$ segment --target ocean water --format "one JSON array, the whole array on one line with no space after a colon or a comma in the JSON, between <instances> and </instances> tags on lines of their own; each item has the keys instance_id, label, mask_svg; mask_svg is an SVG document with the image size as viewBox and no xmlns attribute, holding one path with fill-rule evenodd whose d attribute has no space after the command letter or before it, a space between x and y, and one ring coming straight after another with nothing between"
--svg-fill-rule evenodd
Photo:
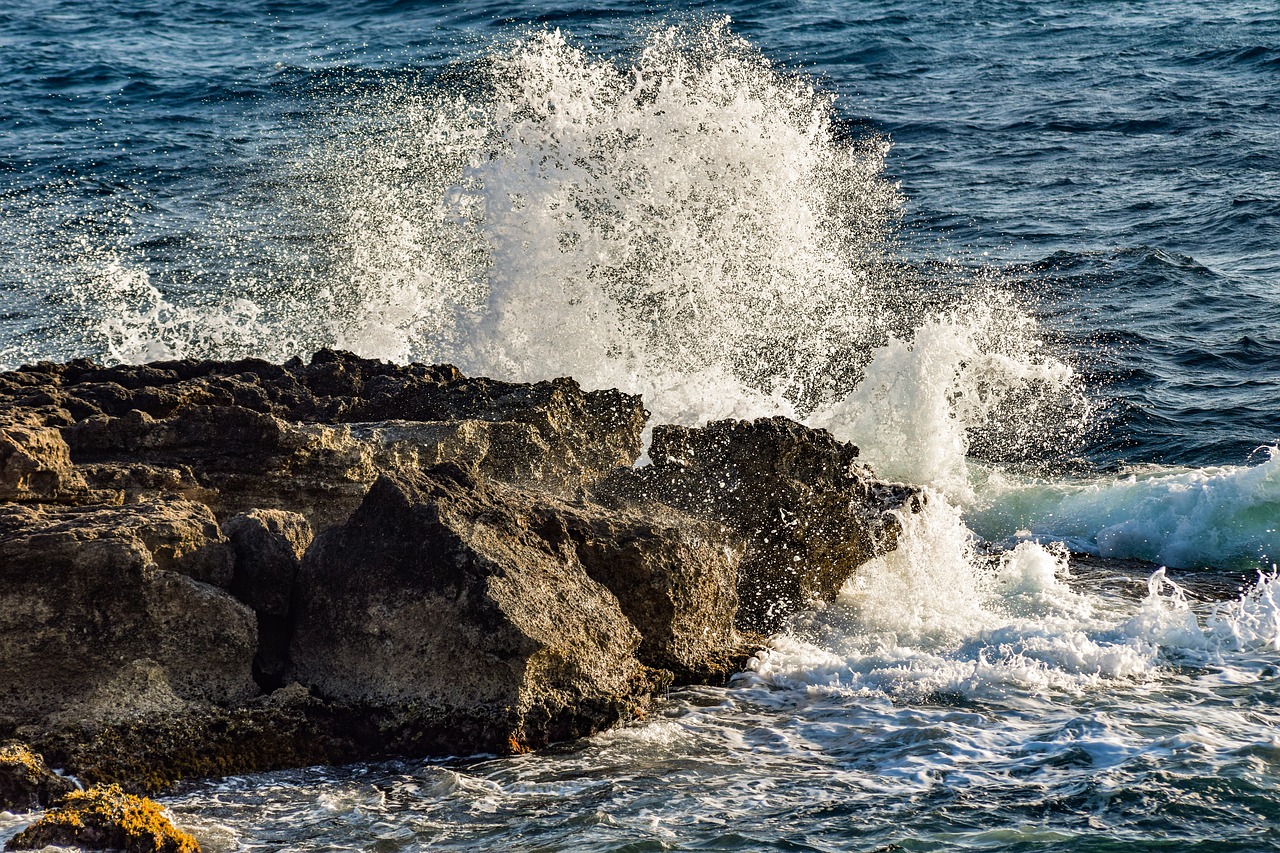
<instances>
[{"instance_id":1,"label":"ocean water","mask_svg":"<svg viewBox=\"0 0 1280 853\"><path fill-rule=\"evenodd\" d=\"M254 355L279 359L332 345L391 360L452 361L468 372L528 380L560 375L643 394L656 423L786 414L854 442L881 475L930 488L928 511L906 519L902 548L860 570L835 602L797 617L729 688L675 690L647 720L536 755L397 762L192 782L164 801L209 850L758 850L1280 850L1280 320L1280 13L1268 2L911 2L499 3L33 0L0 9L0 367L86 355L109 361ZM23 819L0 816L0 840L17 831Z\"/></svg>"}]
</instances>

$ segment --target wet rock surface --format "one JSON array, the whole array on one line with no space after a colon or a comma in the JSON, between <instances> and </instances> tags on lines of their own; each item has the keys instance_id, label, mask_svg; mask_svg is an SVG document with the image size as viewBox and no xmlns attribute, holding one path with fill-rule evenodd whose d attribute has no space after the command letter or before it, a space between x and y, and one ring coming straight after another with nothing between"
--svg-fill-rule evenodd
<instances>
[{"instance_id":1,"label":"wet rock surface","mask_svg":"<svg viewBox=\"0 0 1280 853\"><path fill-rule=\"evenodd\" d=\"M659 503L729 528L747 543L739 578L739 625L756 630L775 631L788 615L816 601L831 600L860 564L894 547L900 526L894 513L900 510L919 511L924 497L917 487L876 481L872 472L858 460L858 449L821 430L812 430L783 417L752 421L719 421L698 429L668 425L655 427L649 453L652 465L636 469L620 469L596 491L601 500L615 505Z\"/></svg>"},{"instance_id":2,"label":"wet rock surface","mask_svg":"<svg viewBox=\"0 0 1280 853\"><path fill-rule=\"evenodd\" d=\"M157 791L179 779L390 755L525 751L599 730L640 713L671 683L726 683L789 613L834 594L863 561L895 545L897 512L920 508L917 489L877 482L851 446L782 418L654 429L649 465L636 469L646 415L639 398L614 391L584 392L569 378L524 385L463 376L449 365L392 365L323 350L306 363L182 361L110 368L83 361L0 374L0 737L18 736L88 783L118 783L133 791Z\"/></svg>"}]
</instances>

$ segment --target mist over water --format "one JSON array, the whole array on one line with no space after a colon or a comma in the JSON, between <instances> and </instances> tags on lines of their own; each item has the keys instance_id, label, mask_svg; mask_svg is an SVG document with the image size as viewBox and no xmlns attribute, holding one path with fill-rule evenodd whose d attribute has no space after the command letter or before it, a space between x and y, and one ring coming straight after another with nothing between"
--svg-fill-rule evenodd
<instances>
[{"instance_id":1,"label":"mist over water","mask_svg":"<svg viewBox=\"0 0 1280 853\"><path fill-rule=\"evenodd\" d=\"M232 103L237 84L262 101L240 127L252 150L206 164L155 193L104 166L62 163L79 176L60 183L5 179L1 213L12 237L0 363L89 355L109 361L252 356L280 360L328 345L391 361L451 361L468 373L527 381L562 375L643 395L654 424L784 414L856 444L880 476L928 487L926 511L904 517L900 548L862 568L836 601L800 615L727 691L682 691L649 721L539 756L305 771L198 784L171 802L211 849L416 849L422 845L634 849L728 848L1105 849L1143 839L1224 839L1240 849L1275 848L1279 611L1274 563L1280 553L1280 460L1262 399L1271 387L1276 301L1186 257L1145 246L1104 253L1089 247L1114 212L1087 219L1094 202L1061 203L1029 177L1067 155L1047 148L1044 163L988 150L974 163L996 177L953 188L953 214L909 191L960 159L997 118L1014 141L1034 116L908 117L911 85L935 86L927 64L899 71L894 52L921 49L877 35L855 51L866 68L883 68L894 139L918 143L897 163L885 129L863 119L841 80L774 57L817 25L780 11L776 35L758 19L626 17L620 29L552 9L547 22L453 42L425 40L430 61L254 65L216 97ZM988 261L994 218L1019 188L1041 192L1044 260ZM937 52L964 34L938 11L898 18L883 8L886 31L906 35L908 18L932 27ZM1205 571L1216 587L1155 566L1083 569L1070 552ZM1185 337L1154 320L1169 288L1181 294ZM1220 266L1235 276L1269 275L1265 252ZM968 29L1044 30L1008 13ZM839 29L817 52L828 74L844 66L826 54L851 39ZM956 137L957 147L924 156L919 142ZM1229 53L1252 75L1271 57ZM996 57L986 72L1009 73L1011 59ZM1008 228L1033 232L1030 214Z\"/></svg>"}]
</instances>

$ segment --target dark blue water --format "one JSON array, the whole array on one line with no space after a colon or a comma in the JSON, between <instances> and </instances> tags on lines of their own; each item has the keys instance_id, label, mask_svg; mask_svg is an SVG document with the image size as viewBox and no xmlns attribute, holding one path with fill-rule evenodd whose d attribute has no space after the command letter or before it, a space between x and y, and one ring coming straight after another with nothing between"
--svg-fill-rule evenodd
<instances>
[{"instance_id":1,"label":"dark blue water","mask_svg":"<svg viewBox=\"0 0 1280 853\"><path fill-rule=\"evenodd\" d=\"M1275 709L1280 587L1265 579L1248 598L1216 606L1155 579L1149 589L1084 571L1034 541L1191 569L1268 567L1280 548L1280 377L1280 13L1273 2L1039 2L340 3L32 1L0 10L0 367L38 359L285 355L333 344L388 358L444 358L521 378L568 372L598 383L635 374L625 360L586 375L637 340L660 378L640 387L664 415L685 420L792 409L860 444L874 465L941 490L893 558L864 570L838 603L782 636L734 690L679 693L647 723L539 756L303 771L198 784L169 801L210 850L659 849L1276 850L1280 718ZM648 93L582 128L556 121L592 103L578 92L545 116L517 96L559 52L526 47L557 27L588 56L663 79L665 61L728 74L722 91L672 98L669 116L644 113ZM825 94L838 96L817 140L772 133ZM698 36L724 15L749 46L740 77L738 48ZM1010 547L997 570L973 558L970 530ZM603 69L580 57L546 73L558 87ZM639 52L667 27L684 34L674 52L649 60ZM578 308L597 299L634 312L614 322ZM891 141L881 174L867 140ZM981 417L964 406L1002 399ZM643 194L674 175L666 196ZM951 325L927 319L949 304ZM519 72L491 69L533 57Z\"/></svg>"}]
</instances>

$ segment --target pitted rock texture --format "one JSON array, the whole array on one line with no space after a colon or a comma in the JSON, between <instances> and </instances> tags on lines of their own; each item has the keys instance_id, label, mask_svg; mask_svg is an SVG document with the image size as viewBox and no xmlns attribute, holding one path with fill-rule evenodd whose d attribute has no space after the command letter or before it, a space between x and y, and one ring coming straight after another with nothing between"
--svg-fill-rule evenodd
<instances>
[{"instance_id":1,"label":"pitted rock texture","mask_svg":"<svg viewBox=\"0 0 1280 853\"><path fill-rule=\"evenodd\" d=\"M156 668L169 691L178 699L236 703L257 693L250 670L257 639L251 611L210 581L230 582L230 550L207 508L178 500L152 500L132 505L83 507L0 505L0 719L20 724L75 706L90 715L112 710L95 699L106 695L142 661Z\"/></svg>"},{"instance_id":2,"label":"pitted rock texture","mask_svg":"<svg viewBox=\"0 0 1280 853\"><path fill-rule=\"evenodd\" d=\"M598 499L612 505L659 503L723 525L740 535L747 545L738 582L740 627L767 632L778 630L788 615L817 601L832 600L860 565L895 546L900 526L895 511L919 511L925 496L917 487L877 481L869 468L859 462L857 446L837 441L829 434L780 417L745 421L719 421L700 429L669 425L655 427L649 454L652 464L643 468L619 470L595 492Z\"/></svg>"},{"instance_id":3,"label":"pitted rock texture","mask_svg":"<svg viewBox=\"0 0 1280 853\"><path fill-rule=\"evenodd\" d=\"M57 808L45 814L40 820L17 835L6 844L5 850L39 850L48 847L73 847L84 850L107 850L128 853L200 853L200 847L194 837L178 829L155 802L124 793L118 786L106 786L70 793Z\"/></svg>"},{"instance_id":4,"label":"pitted rock texture","mask_svg":"<svg viewBox=\"0 0 1280 853\"><path fill-rule=\"evenodd\" d=\"M157 493L176 493L208 504L220 518L264 508L301 512L317 530L345 521L378 475L453 460L499 479L570 497L637 458L646 415L638 398L615 391L583 392L571 378L523 385L463 376L453 366L394 365L322 349L305 365L298 359L280 366L253 359L231 362L192 360L106 368L89 361L33 365L0 377L0 499L71 499L92 489L112 491L120 501ZM59 430L76 468L69 468L55 429Z\"/></svg>"},{"instance_id":5,"label":"pitted rock texture","mask_svg":"<svg viewBox=\"0 0 1280 853\"><path fill-rule=\"evenodd\" d=\"M596 509L566 504L546 495L475 478L457 465L443 464L411 478L382 477L349 522L320 536L303 561L288 678L312 686L322 697L340 703L421 709L405 725L418 727L426 739L441 725L472 749L526 748L604 728L646 703L656 686L672 677L645 664L675 662L688 671L709 657L722 668L740 644L734 629L736 556L722 531L691 522L701 539L674 523L664 528L635 518L611 522ZM703 578L683 595L705 594L691 614L672 615L673 604L644 606L637 585L647 585L656 601L694 574Z\"/></svg>"},{"instance_id":6,"label":"pitted rock texture","mask_svg":"<svg viewBox=\"0 0 1280 853\"><path fill-rule=\"evenodd\" d=\"M48 807L76 789L74 781L51 772L42 757L34 752L25 744L15 741L0 744L0 811L19 813L35 809Z\"/></svg>"}]
</instances>

